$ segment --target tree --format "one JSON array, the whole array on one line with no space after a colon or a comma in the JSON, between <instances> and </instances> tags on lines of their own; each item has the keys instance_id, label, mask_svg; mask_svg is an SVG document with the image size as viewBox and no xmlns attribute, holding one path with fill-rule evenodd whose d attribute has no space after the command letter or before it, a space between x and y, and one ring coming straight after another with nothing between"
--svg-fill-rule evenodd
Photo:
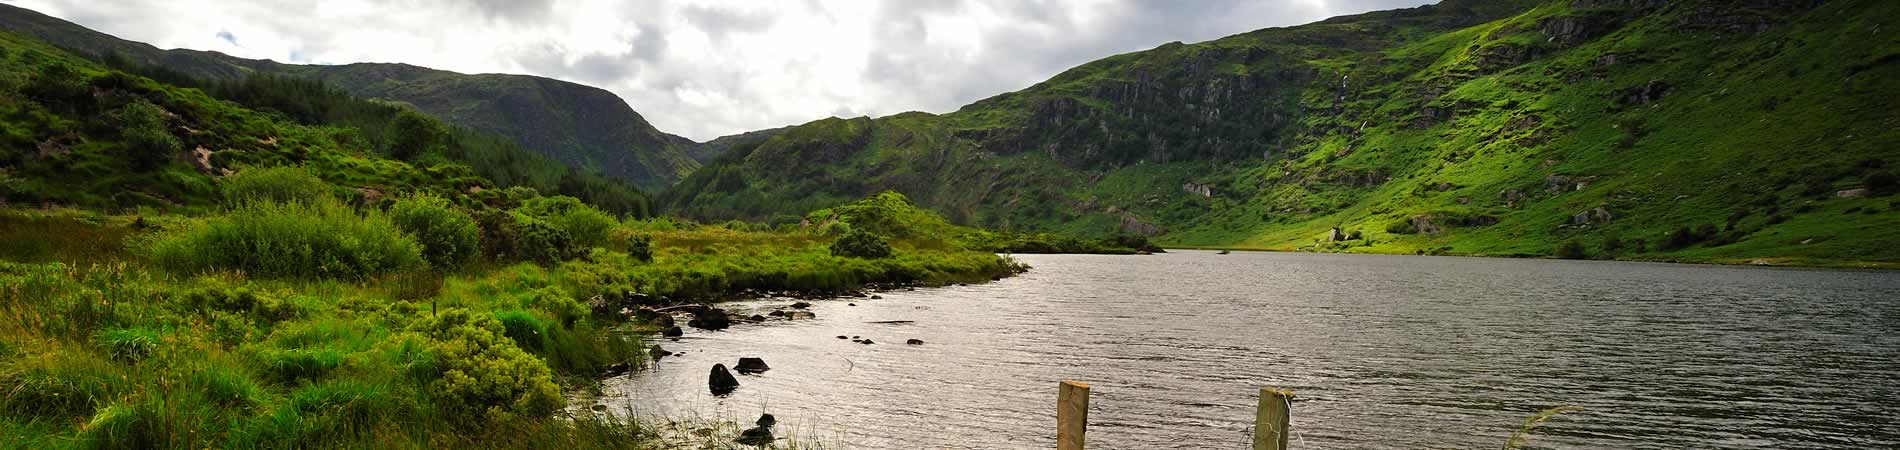
<instances>
[{"instance_id":1,"label":"tree","mask_svg":"<svg viewBox=\"0 0 1900 450\"><path fill-rule=\"evenodd\" d=\"M393 121L395 135L389 150L391 156L405 161L410 160L442 144L446 139L446 131L432 118L411 110L404 110L396 115Z\"/></svg>"}]
</instances>

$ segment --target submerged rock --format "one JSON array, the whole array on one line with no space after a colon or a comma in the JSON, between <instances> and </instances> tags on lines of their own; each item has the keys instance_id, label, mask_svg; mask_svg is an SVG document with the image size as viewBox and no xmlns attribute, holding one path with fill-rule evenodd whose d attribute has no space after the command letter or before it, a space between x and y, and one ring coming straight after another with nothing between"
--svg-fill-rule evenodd
<instances>
[{"instance_id":1,"label":"submerged rock","mask_svg":"<svg viewBox=\"0 0 1900 450\"><path fill-rule=\"evenodd\" d=\"M736 371L742 374L753 374L762 373L771 369L761 358L753 357L742 357L734 367Z\"/></svg>"},{"instance_id":2,"label":"submerged rock","mask_svg":"<svg viewBox=\"0 0 1900 450\"><path fill-rule=\"evenodd\" d=\"M709 377L709 388L712 394L716 396L722 396L728 394L737 389L740 385L735 376L722 364L716 364L712 367Z\"/></svg>"}]
</instances>

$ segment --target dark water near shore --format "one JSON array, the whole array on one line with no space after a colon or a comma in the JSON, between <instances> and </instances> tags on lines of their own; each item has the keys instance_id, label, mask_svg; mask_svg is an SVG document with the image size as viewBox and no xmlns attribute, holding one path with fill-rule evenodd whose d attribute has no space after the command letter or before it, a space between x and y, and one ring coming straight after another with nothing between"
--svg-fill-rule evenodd
<instances>
[{"instance_id":1,"label":"dark water near shore","mask_svg":"<svg viewBox=\"0 0 1900 450\"><path fill-rule=\"evenodd\" d=\"M803 436L855 448L1053 448L1056 383L1066 378L1092 383L1089 448L1246 448L1258 387L1294 389L1294 448L1498 448L1525 418L1544 408L1574 404L1585 409L1554 418L1532 443L1539 448L1900 448L1900 273L1603 262L1313 254L1182 252L1151 256L1019 255L1036 269L1022 276L984 285L883 293L884 298L816 302L817 319L741 325L723 332L690 331L682 341L661 343L687 355L663 360L651 371L609 381L603 403L643 414L750 420L764 410ZM730 365L741 356L762 356L774 369L761 376L741 376L742 388L724 399L707 392L707 370L716 362ZM742 302L736 309L765 312L791 301ZM856 334L878 342L868 346L834 338ZM914 324L868 324L888 320L915 320Z\"/></svg>"}]
</instances>

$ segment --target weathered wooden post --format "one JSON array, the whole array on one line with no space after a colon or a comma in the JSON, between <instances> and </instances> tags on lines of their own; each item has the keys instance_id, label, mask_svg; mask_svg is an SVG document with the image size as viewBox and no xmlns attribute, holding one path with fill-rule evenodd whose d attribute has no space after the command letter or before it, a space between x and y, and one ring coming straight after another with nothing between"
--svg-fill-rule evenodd
<instances>
[{"instance_id":1,"label":"weathered wooden post","mask_svg":"<svg viewBox=\"0 0 1900 450\"><path fill-rule=\"evenodd\" d=\"M1057 450L1083 450L1085 446L1085 436L1088 408L1089 384L1075 381L1061 381L1059 386L1057 423Z\"/></svg>"},{"instance_id":2,"label":"weathered wooden post","mask_svg":"<svg viewBox=\"0 0 1900 450\"><path fill-rule=\"evenodd\" d=\"M1289 390L1270 388L1262 388L1259 396L1253 445L1253 450L1284 450L1288 448L1290 417L1290 399L1294 394Z\"/></svg>"}]
</instances>

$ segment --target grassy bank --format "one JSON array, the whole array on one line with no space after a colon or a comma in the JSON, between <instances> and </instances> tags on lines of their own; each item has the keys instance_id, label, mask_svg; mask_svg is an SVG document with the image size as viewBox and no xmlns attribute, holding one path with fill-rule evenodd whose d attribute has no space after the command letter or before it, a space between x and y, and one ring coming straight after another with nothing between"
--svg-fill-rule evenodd
<instances>
[{"instance_id":1,"label":"grassy bank","mask_svg":"<svg viewBox=\"0 0 1900 450\"><path fill-rule=\"evenodd\" d=\"M663 445L663 428L630 421L568 416L567 393L594 389L598 374L617 364L639 367L646 359L640 326L621 313L636 298L649 302L712 300L747 290L843 291L874 283L942 283L986 280L1016 273L1022 267L992 253L864 233L861 238L884 246L878 256L837 250L843 238L805 229L762 231L743 225L705 226L662 219L624 221L560 198L530 200L510 210L469 210L424 197L399 199L386 209L352 207L319 197L237 201L208 215L113 215L81 210L6 210L0 213L0 387L0 441L30 448L351 448L520 447L639 448Z\"/></svg>"}]
</instances>

